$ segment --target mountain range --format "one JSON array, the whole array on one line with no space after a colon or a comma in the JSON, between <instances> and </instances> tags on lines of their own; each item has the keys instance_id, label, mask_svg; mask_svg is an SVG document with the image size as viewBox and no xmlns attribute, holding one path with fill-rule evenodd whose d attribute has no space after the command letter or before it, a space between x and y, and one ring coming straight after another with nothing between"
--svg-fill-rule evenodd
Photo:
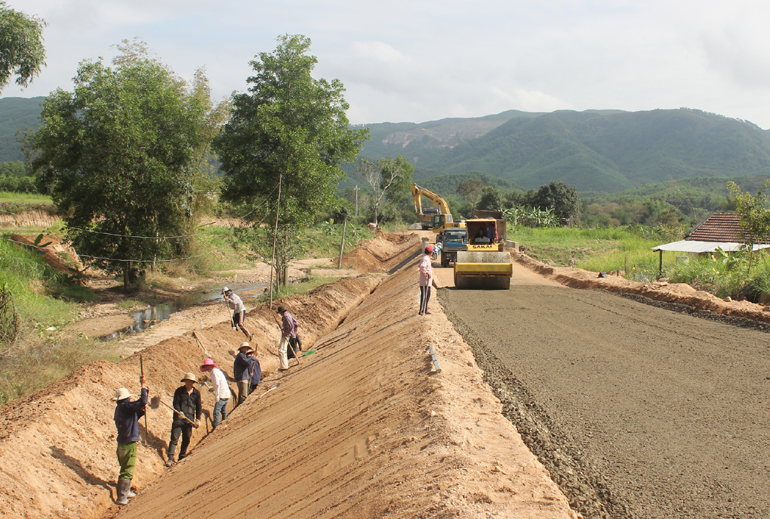
<instances>
[{"instance_id":1,"label":"mountain range","mask_svg":"<svg viewBox=\"0 0 770 519\"><path fill-rule=\"evenodd\" d=\"M643 185L696 177L744 177L770 174L770 134L752 123L692 109L627 112L617 110L557 111L550 113L532 113L513 111L475 119L446 119L419 124L389 123L367 125L371 135L360 155L371 159L401 154L415 165L414 179L419 182L431 177L473 172L480 172L509 181L525 189L534 189L555 179L574 186L582 193L615 193Z\"/></svg>"},{"instance_id":2,"label":"mountain range","mask_svg":"<svg viewBox=\"0 0 770 519\"><path fill-rule=\"evenodd\" d=\"M770 174L770 133L749 122L688 108L631 112L616 110L558 111L547 113L512 110L477 118L451 118L421 123L381 123L362 125L369 128L371 138L365 144L359 156L374 159L389 156L404 155L415 167L414 179L419 183L436 185L428 180L440 176L440 185L453 185L475 176L503 190L537 188L554 180L576 187L581 194L614 193L645 185L697 177L750 177ZM17 139L17 131L37 126L43 98L0 98L0 162L23 159ZM348 165L348 178L341 183L341 188L363 183ZM447 176L464 175L455 179Z\"/></svg>"}]
</instances>

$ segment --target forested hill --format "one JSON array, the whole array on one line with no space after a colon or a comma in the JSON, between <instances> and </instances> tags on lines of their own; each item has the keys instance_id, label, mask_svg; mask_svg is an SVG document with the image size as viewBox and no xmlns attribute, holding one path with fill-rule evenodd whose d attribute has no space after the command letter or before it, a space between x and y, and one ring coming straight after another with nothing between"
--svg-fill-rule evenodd
<instances>
[{"instance_id":1,"label":"forested hill","mask_svg":"<svg viewBox=\"0 0 770 519\"><path fill-rule=\"evenodd\" d=\"M9 97L0 99L0 162L19 161L24 159L17 138L17 131L37 127L44 97L26 98Z\"/></svg>"},{"instance_id":2,"label":"forested hill","mask_svg":"<svg viewBox=\"0 0 770 519\"><path fill-rule=\"evenodd\" d=\"M475 171L502 178L526 189L536 188L553 180L560 180L582 192L619 192L636 186L692 177L732 177L770 174L770 134L750 123L692 109L642 111L641 112L605 111L534 113L511 111L477 119L447 119L421 124L369 124L372 139L366 143L361 155L372 158L401 154L416 166L414 179L425 182L425 178Z\"/></svg>"},{"instance_id":3,"label":"forested hill","mask_svg":"<svg viewBox=\"0 0 770 519\"><path fill-rule=\"evenodd\" d=\"M458 174L483 173L524 189L534 189L555 179L576 186L580 192L615 193L638 186L695 177L737 177L770 175L770 133L750 123L692 109L627 112L616 110L562 111L539 113L513 110L478 118L452 118L422 123L386 123L365 125L370 129L371 139L365 143L361 156L374 159L402 154L415 166L414 179L427 187L460 183L449 176ZM43 97L27 98L0 98L0 162L23 160L16 131L37 125ZM353 177L342 184L356 184ZM433 182L426 181L433 177L443 177Z\"/></svg>"}]
</instances>

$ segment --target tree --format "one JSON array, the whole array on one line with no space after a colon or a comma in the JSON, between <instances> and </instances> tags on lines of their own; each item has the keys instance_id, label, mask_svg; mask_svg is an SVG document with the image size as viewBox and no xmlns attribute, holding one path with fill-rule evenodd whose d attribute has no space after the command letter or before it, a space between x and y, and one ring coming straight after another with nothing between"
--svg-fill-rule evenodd
<instances>
[{"instance_id":1,"label":"tree","mask_svg":"<svg viewBox=\"0 0 770 519\"><path fill-rule=\"evenodd\" d=\"M478 204L478 208L484 210L488 210L501 211L503 206L503 198L501 193L498 189L488 186L483 189L481 197Z\"/></svg>"},{"instance_id":2,"label":"tree","mask_svg":"<svg viewBox=\"0 0 770 519\"><path fill-rule=\"evenodd\" d=\"M758 243L767 243L770 238L770 210L767 209L767 197L759 190L755 199L749 192L744 193L735 182L729 181L726 185L735 198L737 208L736 212L739 216L739 221L742 231L743 240L746 247L750 254L750 259L747 274L750 274L754 245ZM768 181L765 181L764 187L768 187Z\"/></svg>"},{"instance_id":3,"label":"tree","mask_svg":"<svg viewBox=\"0 0 770 519\"><path fill-rule=\"evenodd\" d=\"M472 206L472 212L475 211L476 205L481 197L486 184L482 181L477 179L471 179L459 184L456 192L470 202Z\"/></svg>"},{"instance_id":4,"label":"tree","mask_svg":"<svg viewBox=\"0 0 770 519\"><path fill-rule=\"evenodd\" d=\"M372 203L374 211L374 222L377 226L379 222L379 208L386 193L390 193L390 198L385 198L392 202L397 201L411 188L411 177L414 169L403 156L399 155L397 158L387 157L374 161L367 159L362 159L360 163L356 168L356 172L364 178L373 190Z\"/></svg>"},{"instance_id":5,"label":"tree","mask_svg":"<svg viewBox=\"0 0 770 519\"><path fill-rule=\"evenodd\" d=\"M45 21L34 16L30 16L22 12L16 11L7 6L6 2L0 0L0 92L8 85L12 76L17 76L15 83L23 87L27 86L40 72L45 63L45 53L42 34L43 28L47 25Z\"/></svg>"},{"instance_id":6,"label":"tree","mask_svg":"<svg viewBox=\"0 0 770 519\"><path fill-rule=\"evenodd\" d=\"M186 220L192 216L191 198L193 190L191 164L193 153L200 145L200 130L204 113L199 99L186 93L182 87L183 83L155 61L139 58L110 68L101 62L84 61L79 65L73 93L58 89L45 100L41 114L42 126L31 138L30 144L36 155L31 162L40 186L49 190L67 225L67 233L81 257L93 264L112 271L122 271L126 290L136 270L134 262L149 262L188 250L189 240L183 238Z\"/></svg>"},{"instance_id":7,"label":"tree","mask_svg":"<svg viewBox=\"0 0 770 519\"><path fill-rule=\"evenodd\" d=\"M560 181L553 181L549 184L540 186L539 190L530 197L529 204L533 207L537 207L543 210L550 208L554 210L555 215L563 222L567 221L578 214L580 207L580 199L577 190L574 186L570 187Z\"/></svg>"},{"instance_id":8,"label":"tree","mask_svg":"<svg viewBox=\"0 0 770 519\"><path fill-rule=\"evenodd\" d=\"M298 228L311 223L315 215L336 202L336 189L339 178L344 174L338 167L344 163L353 161L368 134L368 130L351 130L346 115L348 105L343 96L344 86L339 80L314 79L311 74L317 62L316 56L307 55L312 41L301 35L285 35L278 38L279 46L271 53L262 52L257 59L250 62L255 74L248 78L249 92L234 96L231 117L214 144L224 173L222 200L243 206L249 220L255 225L269 216L274 219L278 205L278 185L281 181L280 209L277 220L278 226L285 229L280 234L288 239L289 233L286 227Z\"/></svg>"}]
</instances>

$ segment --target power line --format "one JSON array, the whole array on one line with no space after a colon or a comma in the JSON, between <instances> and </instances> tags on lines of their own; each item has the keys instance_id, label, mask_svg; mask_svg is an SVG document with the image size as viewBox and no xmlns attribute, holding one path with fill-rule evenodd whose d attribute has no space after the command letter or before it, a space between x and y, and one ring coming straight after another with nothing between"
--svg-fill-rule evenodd
<instances>
[{"instance_id":1,"label":"power line","mask_svg":"<svg viewBox=\"0 0 770 519\"><path fill-rule=\"evenodd\" d=\"M75 254L80 258L86 258L111 261L143 263L162 262L166 262L183 261L209 255L209 253L190 256L182 258L164 259L131 259L111 258L79 254ZM12 239L3 237L0 237L0 240L6 241L33 248L44 251L46 250L46 248Z\"/></svg>"}]
</instances>

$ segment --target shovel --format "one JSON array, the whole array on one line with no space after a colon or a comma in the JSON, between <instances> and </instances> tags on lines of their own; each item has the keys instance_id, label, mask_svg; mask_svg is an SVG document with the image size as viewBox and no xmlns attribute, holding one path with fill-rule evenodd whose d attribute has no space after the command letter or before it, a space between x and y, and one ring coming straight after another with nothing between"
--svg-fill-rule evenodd
<instances>
[{"instance_id":1,"label":"shovel","mask_svg":"<svg viewBox=\"0 0 770 519\"><path fill-rule=\"evenodd\" d=\"M188 418L181 412L175 409L171 406L162 401L159 396L156 396L151 399L150 406L153 409L158 409L160 404L162 404L169 408L181 418L190 423L194 428L198 428L200 424L197 424Z\"/></svg>"}]
</instances>

